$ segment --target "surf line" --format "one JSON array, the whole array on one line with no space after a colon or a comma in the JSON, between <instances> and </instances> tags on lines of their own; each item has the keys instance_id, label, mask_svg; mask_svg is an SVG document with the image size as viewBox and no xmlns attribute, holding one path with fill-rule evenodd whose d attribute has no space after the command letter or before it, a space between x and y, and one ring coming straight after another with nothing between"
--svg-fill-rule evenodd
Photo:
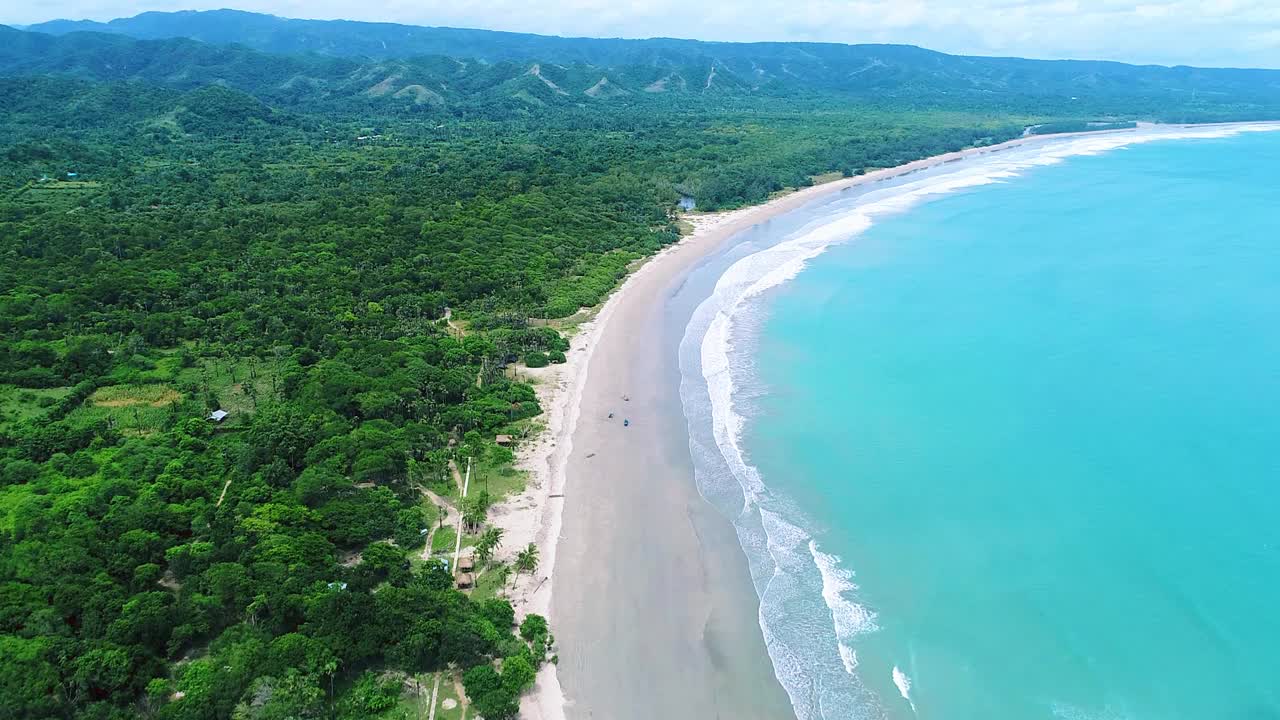
<instances>
[{"instance_id":1,"label":"surf line","mask_svg":"<svg viewBox=\"0 0 1280 720\"><path fill-rule=\"evenodd\" d=\"M892 678L895 685L898 689L903 699L907 701L913 713L918 714L913 701L910 696L911 684L911 680L899 667L895 665L892 670Z\"/></svg>"}]
</instances>

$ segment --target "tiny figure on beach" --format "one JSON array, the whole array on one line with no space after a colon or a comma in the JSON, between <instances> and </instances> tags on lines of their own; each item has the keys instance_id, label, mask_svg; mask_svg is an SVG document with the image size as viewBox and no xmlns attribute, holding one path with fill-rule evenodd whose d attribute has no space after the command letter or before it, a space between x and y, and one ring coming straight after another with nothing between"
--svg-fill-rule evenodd
<instances>
[{"instance_id":1,"label":"tiny figure on beach","mask_svg":"<svg viewBox=\"0 0 1280 720\"><path fill-rule=\"evenodd\" d=\"M629 425L629 419L624 419L624 427L630 426Z\"/></svg>"}]
</instances>

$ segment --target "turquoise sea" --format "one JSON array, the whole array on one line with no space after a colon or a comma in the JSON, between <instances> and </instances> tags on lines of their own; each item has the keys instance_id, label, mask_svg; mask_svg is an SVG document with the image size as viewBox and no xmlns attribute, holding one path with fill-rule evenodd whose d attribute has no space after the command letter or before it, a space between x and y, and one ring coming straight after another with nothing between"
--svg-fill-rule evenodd
<instances>
[{"instance_id":1,"label":"turquoise sea","mask_svg":"<svg viewBox=\"0 0 1280 720\"><path fill-rule=\"evenodd\" d=\"M701 489L737 526L761 599L761 626L776 668L801 720L866 718L964 720L1272 720L1280 717L1280 180L1280 133L1207 130L1048 142L969 161L819 204L740 243L714 294L697 312L682 345L682 389Z\"/></svg>"}]
</instances>

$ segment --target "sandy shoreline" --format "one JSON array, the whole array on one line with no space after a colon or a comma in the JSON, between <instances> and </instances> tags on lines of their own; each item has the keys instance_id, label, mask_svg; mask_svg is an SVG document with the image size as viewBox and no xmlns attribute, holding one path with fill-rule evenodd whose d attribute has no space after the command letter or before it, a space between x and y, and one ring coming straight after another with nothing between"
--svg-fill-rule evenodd
<instances>
[{"instance_id":1,"label":"sandy shoreline","mask_svg":"<svg viewBox=\"0 0 1280 720\"><path fill-rule=\"evenodd\" d=\"M750 586L743 557L728 522L703 507L688 466L688 445L679 441L684 429L644 422L648 418L669 418L677 389L670 387L675 358L665 356L663 309L674 287L697 265L741 231L831 194L991 153L1078 136L1118 135L1145 129L1024 137L991 146L950 153L789 193L759 205L724 213L685 216L696 225L693 233L648 260L620 286L573 339L567 364L521 373L536 377L547 430L519 448L518 466L531 474L527 491L495 508L494 519L506 531L498 559L509 560L521 546L536 542L542 561L536 574L519 578L511 595L519 617L531 612L550 616L561 654L562 666L548 664L538 675L537 686L522 702L522 717L552 720L568 717L777 717L790 714L767 657L755 615L730 596ZM621 430L621 416L637 418L632 428ZM743 683L759 686L741 693Z\"/></svg>"}]
</instances>

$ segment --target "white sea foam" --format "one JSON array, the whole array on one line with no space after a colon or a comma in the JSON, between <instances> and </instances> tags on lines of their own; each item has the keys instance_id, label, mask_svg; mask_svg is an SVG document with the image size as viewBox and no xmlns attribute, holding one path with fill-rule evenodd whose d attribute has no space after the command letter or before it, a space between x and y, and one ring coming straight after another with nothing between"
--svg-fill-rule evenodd
<instances>
[{"instance_id":1,"label":"white sea foam","mask_svg":"<svg viewBox=\"0 0 1280 720\"><path fill-rule=\"evenodd\" d=\"M857 590L857 586L852 582L853 575L852 571L839 565L839 557L818 551L815 540L808 541L808 548L822 578L822 593L825 604L831 611L837 637L839 650L846 672L853 674L857 666L856 653L850 645L858 635L876 630L875 615L870 609L849 599L849 594Z\"/></svg>"},{"instance_id":2,"label":"white sea foam","mask_svg":"<svg viewBox=\"0 0 1280 720\"><path fill-rule=\"evenodd\" d=\"M1056 702L1050 705L1052 716L1060 720L1131 720L1131 716L1126 712L1118 708L1108 706L1098 710L1091 710L1068 703Z\"/></svg>"},{"instance_id":3,"label":"white sea foam","mask_svg":"<svg viewBox=\"0 0 1280 720\"><path fill-rule=\"evenodd\" d=\"M856 650L840 642L838 647L843 665L848 673L852 675L856 670L858 666L858 660Z\"/></svg>"},{"instance_id":4,"label":"white sea foam","mask_svg":"<svg viewBox=\"0 0 1280 720\"><path fill-rule=\"evenodd\" d=\"M800 720L883 717L882 711L856 678L857 658L853 645L858 635L875 630L875 613L854 600L853 574L833 555L821 552L798 514L769 492L757 469L748 462L739 443L745 420L736 399L735 375L749 377L750 353L739 335L763 315L752 299L797 276L808 262L835 244L852 239L870 228L877 218L905 211L931 198L1015 178L1030 169L1059 163L1072 156L1088 156L1151 141L1196 138L1222 138L1253 131L1278 130L1276 125L1259 125L1158 129L1126 133L1047 140L951 164L893 186L871 190L853 201L833 203L831 213L772 245L737 260L718 279L714 291L694 314L705 322L691 324L685 341L697 344L715 448L703 451L717 453L741 492L742 502L735 523L761 597L760 623L778 679L787 692ZM910 678L895 665L892 677L902 696L913 706ZM722 495L723 489L705 486L722 480L718 473L703 473L698 480L705 495ZM806 605L802 597L810 591L823 602ZM816 626L822 612L827 628Z\"/></svg>"},{"instance_id":5,"label":"white sea foam","mask_svg":"<svg viewBox=\"0 0 1280 720\"><path fill-rule=\"evenodd\" d=\"M892 679L902 698L908 702L914 713L915 707L910 694L912 685L911 678L896 665L892 669Z\"/></svg>"}]
</instances>

